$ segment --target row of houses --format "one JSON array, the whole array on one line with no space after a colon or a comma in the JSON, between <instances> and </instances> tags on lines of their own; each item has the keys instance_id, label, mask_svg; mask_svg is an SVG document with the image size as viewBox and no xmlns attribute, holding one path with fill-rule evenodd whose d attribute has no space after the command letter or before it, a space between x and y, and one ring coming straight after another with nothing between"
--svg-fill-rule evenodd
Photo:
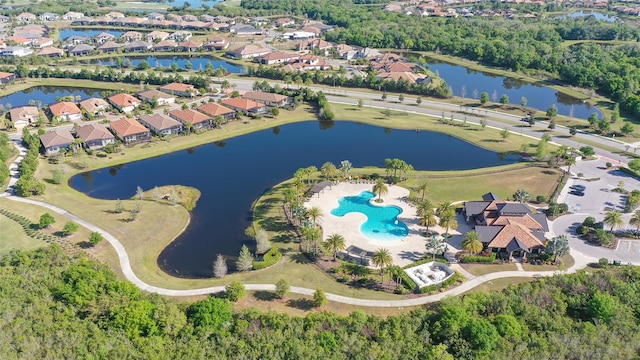
<instances>
[{"instance_id":1,"label":"row of houses","mask_svg":"<svg viewBox=\"0 0 640 360\"><path fill-rule=\"evenodd\" d=\"M266 113L269 107L283 107L289 102L289 98L281 95L261 92L248 92L240 98L223 99L220 104L213 102L204 103L194 109L177 109L169 111L166 115L160 113L139 115L135 118L124 117L116 121L109 122L108 127L102 124L90 124L79 127L74 131L62 129L51 131L40 136L41 143L47 156L55 154L77 143L75 139L80 139L85 149L96 150L103 149L117 140L129 145L149 141L153 135L164 137L182 134L187 127L196 130L208 130L217 125L216 120L222 123L235 119L238 114L253 115ZM259 102L251 99L258 99L265 102ZM64 104L59 107L68 106ZM147 90L151 92L156 90Z\"/></svg>"}]
</instances>

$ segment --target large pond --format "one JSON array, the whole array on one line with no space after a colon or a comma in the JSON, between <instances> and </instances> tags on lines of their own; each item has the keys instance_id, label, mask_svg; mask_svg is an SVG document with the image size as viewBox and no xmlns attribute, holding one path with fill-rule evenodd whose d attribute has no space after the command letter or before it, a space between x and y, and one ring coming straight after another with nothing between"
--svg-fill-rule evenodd
<instances>
[{"instance_id":1,"label":"large pond","mask_svg":"<svg viewBox=\"0 0 640 360\"><path fill-rule=\"evenodd\" d=\"M452 89L454 95L468 98L479 99L482 92L488 92L491 101L498 102L501 96L505 93L509 98L510 103L519 105L522 97L527 98L527 106L545 111L553 104L557 105L559 115L573 116L579 118L587 119L591 113L595 113L602 118L602 113L595 107L583 101L564 94L548 87L507 77L469 69L465 67L435 60L429 59L427 65L430 70L439 74Z\"/></svg>"},{"instance_id":2,"label":"large pond","mask_svg":"<svg viewBox=\"0 0 640 360\"><path fill-rule=\"evenodd\" d=\"M142 60L146 60L150 67L155 68L159 66L163 68L170 68L174 62L180 69L186 69L187 62L191 63L192 70L206 70L207 63L211 63L215 70L221 66L226 69L228 73L240 74L245 72L243 66L230 63L223 60L219 60L205 56L197 56L191 57L187 55L177 55L175 56L132 56L122 57L123 60L128 67L129 63L133 67L138 66ZM98 64L102 66L118 66L116 62L115 58L102 59L89 60L93 64Z\"/></svg>"},{"instance_id":3,"label":"large pond","mask_svg":"<svg viewBox=\"0 0 640 360\"><path fill-rule=\"evenodd\" d=\"M567 14L557 17L560 18L580 18L592 16L597 20L608 22L614 22L618 19L616 16L610 15L595 11L589 10L581 10L579 11L571 12Z\"/></svg>"},{"instance_id":4,"label":"large pond","mask_svg":"<svg viewBox=\"0 0 640 360\"><path fill-rule=\"evenodd\" d=\"M104 29L105 30L97 29L75 29L68 28L59 30L59 39L65 40L72 36L78 36L93 37L104 32L111 34L119 38L123 33L123 31L112 30Z\"/></svg>"},{"instance_id":5,"label":"large pond","mask_svg":"<svg viewBox=\"0 0 640 360\"><path fill-rule=\"evenodd\" d=\"M6 96L0 97L0 102L5 108L12 107L16 107L25 105L29 105L29 100L40 101L43 106L57 102L59 98L69 96L79 97L82 99L86 99L92 97L100 97L100 93L105 90L91 88L87 88L51 86L35 86Z\"/></svg>"},{"instance_id":6,"label":"large pond","mask_svg":"<svg viewBox=\"0 0 640 360\"><path fill-rule=\"evenodd\" d=\"M519 156L504 156L444 134L422 131L392 130L349 122L335 122L332 127L320 126L318 122L302 122L253 133L224 141L135 162L80 174L71 178L70 185L75 189L94 197L108 199L129 198L134 195L138 185L147 190L160 185L178 184L196 187L201 190L202 196L193 212L189 228L164 250L158 258L159 267L170 274L187 277L211 277L212 263L219 253L234 259L243 243L253 249L255 242L244 236L244 230L249 226L251 218L250 205L273 185L290 178L296 169L313 165L319 167L328 160L336 164L348 158L356 168L371 165L383 167L385 158L402 158L417 169L444 170L469 169L512 163L519 160ZM158 226L150 232L162 232L162 226Z\"/></svg>"}]
</instances>

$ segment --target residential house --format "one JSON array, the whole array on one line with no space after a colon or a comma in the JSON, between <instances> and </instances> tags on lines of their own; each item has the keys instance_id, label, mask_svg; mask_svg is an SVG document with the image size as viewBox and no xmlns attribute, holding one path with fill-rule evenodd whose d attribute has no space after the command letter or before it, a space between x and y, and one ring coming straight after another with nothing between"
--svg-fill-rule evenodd
<instances>
[{"instance_id":1,"label":"residential house","mask_svg":"<svg viewBox=\"0 0 640 360\"><path fill-rule=\"evenodd\" d=\"M97 47L98 52L99 51L105 53L117 52L121 50L122 44L114 42L115 41L108 41Z\"/></svg>"},{"instance_id":2,"label":"residential house","mask_svg":"<svg viewBox=\"0 0 640 360\"><path fill-rule=\"evenodd\" d=\"M206 42L203 46L205 49L209 50L214 49L220 51L218 50L223 50L228 48L229 47L229 43L226 39L222 38L215 38Z\"/></svg>"},{"instance_id":3,"label":"residential house","mask_svg":"<svg viewBox=\"0 0 640 360\"><path fill-rule=\"evenodd\" d=\"M64 39L64 42L67 44L73 45L84 44L89 43L90 40L89 37L85 36L71 36Z\"/></svg>"},{"instance_id":4,"label":"residential house","mask_svg":"<svg viewBox=\"0 0 640 360\"><path fill-rule=\"evenodd\" d=\"M50 131L40 136L40 140L43 146L45 151L45 155L49 156L54 155L58 153L64 149L68 149L70 145L74 143L75 139L69 130L64 130L60 129L58 130Z\"/></svg>"},{"instance_id":5,"label":"residential house","mask_svg":"<svg viewBox=\"0 0 640 360\"><path fill-rule=\"evenodd\" d=\"M186 14L182 16L181 20L185 21L190 22L198 21L198 17L194 15L188 14Z\"/></svg>"},{"instance_id":6,"label":"residential house","mask_svg":"<svg viewBox=\"0 0 640 360\"><path fill-rule=\"evenodd\" d=\"M17 78L16 74L7 72L0 72L0 84L4 85L8 84L12 82Z\"/></svg>"},{"instance_id":7,"label":"residential house","mask_svg":"<svg viewBox=\"0 0 640 360\"><path fill-rule=\"evenodd\" d=\"M178 48L181 50L185 52L193 52L197 51L202 47L203 43L202 41L187 40L178 44Z\"/></svg>"},{"instance_id":8,"label":"residential house","mask_svg":"<svg viewBox=\"0 0 640 360\"><path fill-rule=\"evenodd\" d=\"M188 31L175 31L169 35L169 39L173 40L177 42L185 41L192 37L192 33Z\"/></svg>"},{"instance_id":9,"label":"residential house","mask_svg":"<svg viewBox=\"0 0 640 360\"><path fill-rule=\"evenodd\" d=\"M146 115L147 114L138 116L138 121L142 124L148 128L155 134L161 136L179 135L182 131L183 126L180 122L169 117L160 114Z\"/></svg>"},{"instance_id":10,"label":"residential house","mask_svg":"<svg viewBox=\"0 0 640 360\"><path fill-rule=\"evenodd\" d=\"M14 47L9 47L5 48L0 51L0 56L7 57L22 57L30 55L33 53L33 50L25 47L19 46L12 46Z\"/></svg>"},{"instance_id":11,"label":"residential house","mask_svg":"<svg viewBox=\"0 0 640 360\"><path fill-rule=\"evenodd\" d=\"M167 39L168 40L163 40L154 45L153 48L154 51L160 51L164 52L169 51L173 51L177 47L177 43L173 40Z\"/></svg>"},{"instance_id":12,"label":"residential house","mask_svg":"<svg viewBox=\"0 0 640 360\"><path fill-rule=\"evenodd\" d=\"M266 105L262 103L247 99L239 98L231 98L222 100L222 104L236 111L241 114L249 115L254 116L259 114L263 114L267 113L268 109Z\"/></svg>"},{"instance_id":13,"label":"residential house","mask_svg":"<svg viewBox=\"0 0 640 360\"><path fill-rule=\"evenodd\" d=\"M32 125L36 124L40 119L40 114L39 109L35 106L22 106L18 107L12 108L9 112L11 120L16 128L20 128L25 126Z\"/></svg>"},{"instance_id":14,"label":"residential house","mask_svg":"<svg viewBox=\"0 0 640 360\"><path fill-rule=\"evenodd\" d=\"M211 127L211 118L203 113L190 109L170 110L169 114L172 118L180 122L186 126L191 126L192 128L197 130L208 129Z\"/></svg>"},{"instance_id":15,"label":"residential house","mask_svg":"<svg viewBox=\"0 0 640 360\"><path fill-rule=\"evenodd\" d=\"M125 51L130 52L145 52L151 49L152 48L152 44L145 41L134 41L132 42L124 45Z\"/></svg>"},{"instance_id":16,"label":"residential house","mask_svg":"<svg viewBox=\"0 0 640 360\"><path fill-rule=\"evenodd\" d=\"M279 51L275 51L267 54L261 57L260 60L261 63L270 65L280 63L285 63L293 61L299 58L300 55L293 53L288 53Z\"/></svg>"},{"instance_id":17,"label":"residential house","mask_svg":"<svg viewBox=\"0 0 640 360\"><path fill-rule=\"evenodd\" d=\"M83 13L75 12L70 11L70 12L65 13L62 17L63 20L68 21L72 21L80 19L84 17L84 15Z\"/></svg>"},{"instance_id":18,"label":"residential house","mask_svg":"<svg viewBox=\"0 0 640 360\"><path fill-rule=\"evenodd\" d=\"M257 26L261 26L266 24L270 21L263 17L254 17L248 22L252 25Z\"/></svg>"},{"instance_id":19,"label":"residential house","mask_svg":"<svg viewBox=\"0 0 640 360\"><path fill-rule=\"evenodd\" d=\"M221 105L214 102L208 102L198 107L197 110L213 118L220 116L225 120L225 122L230 120L236 117L236 111Z\"/></svg>"},{"instance_id":20,"label":"residential house","mask_svg":"<svg viewBox=\"0 0 640 360\"><path fill-rule=\"evenodd\" d=\"M240 36L251 35L261 35L263 34L263 30L258 29L253 26L249 25L241 24L237 24L229 27L229 31L236 34Z\"/></svg>"},{"instance_id":21,"label":"residential house","mask_svg":"<svg viewBox=\"0 0 640 360\"><path fill-rule=\"evenodd\" d=\"M32 46L36 48L42 49L53 45L54 44L54 40L50 38L46 37L41 37L32 41Z\"/></svg>"},{"instance_id":22,"label":"residential house","mask_svg":"<svg viewBox=\"0 0 640 360\"><path fill-rule=\"evenodd\" d=\"M49 110L55 120L62 121L77 121L82 120L82 113L80 109L74 102L66 101L62 101L49 106Z\"/></svg>"},{"instance_id":23,"label":"residential house","mask_svg":"<svg viewBox=\"0 0 640 360\"><path fill-rule=\"evenodd\" d=\"M69 54L75 56L89 55L91 52L95 50L95 47L90 45L84 44L79 44L68 51Z\"/></svg>"},{"instance_id":24,"label":"residential house","mask_svg":"<svg viewBox=\"0 0 640 360\"><path fill-rule=\"evenodd\" d=\"M318 36L317 35L316 33L303 31L294 31L292 32L283 33L281 36L283 39L294 40L292 41L301 40L308 40L313 39Z\"/></svg>"},{"instance_id":25,"label":"residential house","mask_svg":"<svg viewBox=\"0 0 640 360\"><path fill-rule=\"evenodd\" d=\"M30 23L36 21L37 19L36 15L29 13L24 12L16 16L16 21L19 23Z\"/></svg>"},{"instance_id":26,"label":"residential house","mask_svg":"<svg viewBox=\"0 0 640 360\"><path fill-rule=\"evenodd\" d=\"M287 27L295 25L295 21L293 19L289 18L279 18L274 21L274 26L277 27Z\"/></svg>"},{"instance_id":27,"label":"residential house","mask_svg":"<svg viewBox=\"0 0 640 360\"><path fill-rule=\"evenodd\" d=\"M183 97L192 97L196 95L197 91L194 86L190 84L176 83L172 83L161 86L157 89L166 93Z\"/></svg>"},{"instance_id":28,"label":"residential house","mask_svg":"<svg viewBox=\"0 0 640 360\"><path fill-rule=\"evenodd\" d=\"M117 109L122 112L127 113L131 112L137 107L141 104L141 101L130 95L125 93L121 93L108 97L107 101Z\"/></svg>"},{"instance_id":29,"label":"residential house","mask_svg":"<svg viewBox=\"0 0 640 360\"><path fill-rule=\"evenodd\" d=\"M84 147L90 150L96 150L105 148L108 144L115 143L116 140L114 135L110 132L105 125L97 123L93 124L90 124L78 127L76 130L76 135L83 141Z\"/></svg>"},{"instance_id":30,"label":"residential house","mask_svg":"<svg viewBox=\"0 0 640 360\"><path fill-rule=\"evenodd\" d=\"M157 20L161 21L165 20L165 16L163 14L155 12L152 12L147 14L147 18L153 20Z\"/></svg>"},{"instance_id":31,"label":"residential house","mask_svg":"<svg viewBox=\"0 0 640 360\"><path fill-rule=\"evenodd\" d=\"M90 99L83 100L79 102L80 107L86 114L90 114L92 116L103 116L105 111L109 108L109 104L105 100L101 98L88 98Z\"/></svg>"},{"instance_id":32,"label":"residential house","mask_svg":"<svg viewBox=\"0 0 640 360\"><path fill-rule=\"evenodd\" d=\"M226 55L234 59L243 59L263 56L271 52L271 49L263 48L257 45L252 44L248 44L240 47L227 52Z\"/></svg>"},{"instance_id":33,"label":"residential house","mask_svg":"<svg viewBox=\"0 0 640 360\"><path fill-rule=\"evenodd\" d=\"M290 98L286 96L278 94L259 91L255 92L247 92L241 96L242 98L251 100L262 103L268 106L275 107L283 107L290 103Z\"/></svg>"},{"instance_id":34,"label":"residential house","mask_svg":"<svg viewBox=\"0 0 640 360\"><path fill-rule=\"evenodd\" d=\"M118 19L125 18L125 15L122 13L113 11L106 14L105 17L111 19Z\"/></svg>"},{"instance_id":35,"label":"residential house","mask_svg":"<svg viewBox=\"0 0 640 360\"><path fill-rule=\"evenodd\" d=\"M39 56L54 57L62 57L64 54L64 50L58 48L52 47L47 47L43 49L39 51L38 51L37 55Z\"/></svg>"},{"instance_id":36,"label":"residential house","mask_svg":"<svg viewBox=\"0 0 640 360\"><path fill-rule=\"evenodd\" d=\"M57 14L49 12L45 12L39 16L39 19L46 22L59 20L58 19L59 17Z\"/></svg>"},{"instance_id":37,"label":"residential house","mask_svg":"<svg viewBox=\"0 0 640 360\"><path fill-rule=\"evenodd\" d=\"M101 43L99 44L105 43L109 41L115 41L116 37L116 36L110 33L106 32L101 32L101 33L93 37L93 38L96 43Z\"/></svg>"},{"instance_id":38,"label":"residential house","mask_svg":"<svg viewBox=\"0 0 640 360\"><path fill-rule=\"evenodd\" d=\"M143 38L143 34L139 32L135 31L127 31L120 36L120 40L121 39L127 42L138 41L142 40Z\"/></svg>"},{"instance_id":39,"label":"residential house","mask_svg":"<svg viewBox=\"0 0 640 360\"><path fill-rule=\"evenodd\" d=\"M299 50L318 50L328 56L329 51L335 47L333 43L326 41L322 39L314 39L312 40L304 41L299 44L298 47Z\"/></svg>"},{"instance_id":40,"label":"residential house","mask_svg":"<svg viewBox=\"0 0 640 360\"><path fill-rule=\"evenodd\" d=\"M168 38L170 34L166 32L162 31L158 31L156 30L146 34L146 40L150 42L162 41L167 39Z\"/></svg>"},{"instance_id":41,"label":"residential house","mask_svg":"<svg viewBox=\"0 0 640 360\"><path fill-rule=\"evenodd\" d=\"M110 123L110 128L116 137L126 144L133 144L151 140L151 132L137 120L125 117L118 120Z\"/></svg>"},{"instance_id":42,"label":"residential house","mask_svg":"<svg viewBox=\"0 0 640 360\"><path fill-rule=\"evenodd\" d=\"M138 98L151 104L155 101L157 102L157 106L163 106L176 103L176 99L174 96L169 94L165 92L154 89L146 90L137 93Z\"/></svg>"},{"instance_id":43,"label":"residential house","mask_svg":"<svg viewBox=\"0 0 640 360\"><path fill-rule=\"evenodd\" d=\"M487 249L495 252L508 254L510 259L524 257L528 254L540 252L544 248L545 234L550 230L545 213L533 213L527 205L521 203L504 201L491 192L483 195L483 201L469 201L464 203L463 215L468 223L472 225L479 236L480 240Z\"/></svg>"},{"instance_id":44,"label":"residential house","mask_svg":"<svg viewBox=\"0 0 640 360\"><path fill-rule=\"evenodd\" d=\"M32 39L20 36L13 36L7 39L8 41L9 42L15 45L24 46L28 46L32 44Z\"/></svg>"}]
</instances>

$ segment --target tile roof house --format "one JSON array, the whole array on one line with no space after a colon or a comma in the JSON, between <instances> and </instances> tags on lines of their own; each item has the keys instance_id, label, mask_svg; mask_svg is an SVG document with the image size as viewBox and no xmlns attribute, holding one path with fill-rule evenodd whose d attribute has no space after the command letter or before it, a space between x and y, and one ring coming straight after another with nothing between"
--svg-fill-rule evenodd
<instances>
[{"instance_id":1,"label":"tile roof house","mask_svg":"<svg viewBox=\"0 0 640 360\"><path fill-rule=\"evenodd\" d=\"M0 72L0 84L8 84L12 82L17 78L16 74L7 72Z\"/></svg>"},{"instance_id":2,"label":"tile roof house","mask_svg":"<svg viewBox=\"0 0 640 360\"><path fill-rule=\"evenodd\" d=\"M191 52L196 51L202 47L203 46L203 42L201 41L188 40L181 42L177 46L183 51Z\"/></svg>"},{"instance_id":3,"label":"tile roof house","mask_svg":"<svg viewBox=\"0 0 640 360\"><path fill-rule=\"evenodd\" d=\"M226 52L226 56L236 59L243 59L262 56L267 54L271 52L271 49L263 48L257 45L252 44L248 44L232 50Z\"/></svg>"},{"instance_id":4,"label":"tile roof house","mask_svg":"<svg viewBox=\"0 0 640 360\"><path fill-rule=\"evenodd\" d=\"M51 38L45 37L40 37L31 41L31 43L34 48L37 48L42 49L53 45L55 41Z\"/></svg>"},{"instance_id":5,"label":"tile roof house","mask_svg":"<svg viewBox=\"0 0 640 360\"><path fill-rule=\"evenodd\" d=\"M68 51L71 55L75 56L86 55L90 53L95 50L95 47L90 45L84 44L79 44Z\"/></svg>"},{"instance_id":6,"label":"tile roof house","mask_svg":"<svg viewBox=\"0 0 640 360\"><path fill-rule=\"evenodd\" d=\"M67 149L73 142L74 144L75 139L69 130L64 130L60 129L58 130L50 131L40 136L40 140L44 148L46 156L57 154L62 150Z\"/></svg>"},{"instance_id":7,"label":"tile roof house","mask_svg":"<svg viewBox=\"0 0 640 360\"><path fill-rule=\"evenodd\" d=\"M33 50L30 49L25 47L19 46L12 46L14 47L9 47L5 48L0 51L0 56L7 57L22 57L27 56L33 53Z\"/></svg>"},{"instance_id":8,"label":"tile roof house","mask_svg":"<svg viewBox=\"0 0 640 360\"><path fill-rule=\"evenodd\" d=\"M90 124L78 127L76 130L76 135L83 141L85 148L92 150L102 149L111 143L115 143L116 140L114 135L108 130L106 126L102 124L97 123L95 124Z\"/></svg>"},{"instance_id":9,"label":"tile roof house","mask_svg":"<svg viewBox=\"0 0 640 360\"><path fill-rule=\"evenodd\" d=\"M123 143L128 144L132 144L151 140L151 132L145 127L136 120L134 119L124 117L119 120L111 122L110 127L115 136L120 139Z\"/></svg>"},{"instance_id":10,"label":"tile roof house","mask_svg":"<svg viewBox=\"0 0 640 360\"><path fill-rule=\"evenodd\" d=\"M169 117L160 114L146 115L147 114L138 116L138 121L151 130L155 134L160 136L164 136L177 135L181 133L183 128L182 123Z\"/></svg>"},{"instance_id":11,"label":"tile roof house","mask_svg":"<svg viewBox=\"0 0 640 360\"><path fill-rule=\"evenodd\" d=\"M11 120L16 128L23 127L28 125L32 125L36 123L40 120L40 116L39 109L35 106L23 106L12 108L9 112Z\"/></svg>"},{"instance_id":12,"label":"tile roof house","mask_svg":"<svg viewBox=\"0 0 640 360\"><path fill-rule=\"evenodd\" d=\"M139 32L135 31L127 31L120 36L120 39L122 39L126 41L138 41L143 39L143 34Z\"/></svg>"},{"instance_id":13,"label":"tile roof house","mask_svg":"<svg viewBox=\"0 0 640 360\"><path fill-rule=\"evenodd\" d=\"M257 102L252 100L240 98L230 98L222 100L222 104L242 114L251 115L263 114L267 112L267 106L262 103Z\"/></svg>"},{"instance_id":14,"label":"tile roof house","mask_svg":"<svg viewBox=\"0 0 640 360\"><path fill-rule=\"evenodd\" d=\"M107 41L97 47L97 50L105 53L112 52L118 52L122 46L122 44L114 42L115 41Z\"/></svg>"},{"instance_id":15,"label":"tile roof house","mask_svg":"<svg viewBox=\"0 0 640 360\"><path fill-rule=\"evenodd\" d=\"M532 213L528 205L501 200L493 193L483 194L483 201L473 201L465 202L463 213L467 222L473 225L480 238L481 242L489 249L495 252L507 252L510 258L524 256L528 253L539 253L544 247L545 235L549 230L546 215L542 213Z\"/></svg>"},{"instance_id":16,"label":"tile roof house","mask_svg":"<svg viewBox=\"0 0 640 360\"><path fill-rule=\"evenodd\" d=\"M247 92L241 96L242 98L251 100L262 103L268 106L277 107L281 107L285 106L290 102L290 98L286 96L278 94L258 91L256 92Z\"/></svg>"},{"instance_id":17,"label":"tile roof house","mask_svg":"<svg viewBox=\"0 0 640 360\"><path fill-rule=\"evenodd\" d=\"M173 40L167 39L159 42L153 46L153 50L156 51L173 51L177 47L177 43Z\"/></svg>"},{"instance_id":18,"label":"tile roof house","mask_svg":"<svg viewBox=\"0 0 640 360\"><path fill-rule=\"evenodd\" d=\"M229 43L226 39L222 38L213 38L205 43L203 46L205 49L209 49L222 50L226 49L229 47Z\"/></svg>"},{"instance_id":19,"label":"tile roof house","mask_svg":"<svg viewBox=\"0 0 640 360\"><path fill-rule=\"evenodd\" d=\"M83 13L75 12L70 11L70 12L65 13L62 17L63 20L70 21L76 20L84 17L84 15Z\"/></svg>"},{"instance_id":20,"label":"tile roof house","mask_svg":"<svg viewBox=\"0 0 640 360\"><path fill-rule=\"evenodd\" d=\"M109 108L109 104L105 100L101 98L88 98L90 99L83 100L79 102L80 108L85 111L85 113L89 114L93 116L100 116L104 115L104 111Z\"/></svg>"},{"instance_id":21,"label":"tile roof house","mask_svg":"<svg viewBox=\"0 0 640 360\"><path fill-rule=\"evenodd\" d=\"M195 129L209 129L211 126L211 118L204 114L194 110L190 109L178 110L169 111L169 115L174 119L186 125L189 124Z\"/></svg>"},{"instance_id":22,"label":"tile roof house","mask_svg":"<svg viewBox=\"0 0 640 360\"><path fill-rule=\"evenodd\" d=\"M131 112L137 107L141 104L141 101L130 95L125 93L121 93L109 97L108 100L113 106L122 112L126 113Z\"/></svg>"},{"instance_id":23,"label":"tile roof house","mask_svg":"<svg viewBox=\"0 0 640 360\"><path fill-rule=\"evenodd\" d=\"M82 112L74 102L64 101L50 105L49 109L54 119L61 121L77 121L82 120Z\"/></svg>"},{"instance_id":24,"label":"tile roof house","mask_svg":"<svg viewBox=\"0 0 640 360\"><path fill-rule=\"evenodd\" d=\"M132 42L124 45L125 50L128 52L145 52L152 48L152 44L148 42L144 41L134 41Z\"/></svg>"},{"instance_id":25,"label":"tile roof house","mask_svg":"<svg viewBox=\"0 0 640 360\"><path fill-rule=\"evenodd\" d=\"M260 58L260 62L263 64L268 64L268 65L280 63L286 63L298 59L300 55L293 53L288 53L279 51L275 51L265 55Z\"/></svg>"},{"instance_id":26,"label":"tile roof house","mask_svg":"<svg viewBox=\"0 0 640 360\"><path fill-rule=\"evenodd\" d=\"M236 117L236 111L233 110L221 105L214 102L209 102L198 107L197 110L214 118L220 116L226 121L227 121Z\"/></svg>"},{"instance_id":27,"label":"tile roof house","mask_svg":"<svg viewBox=\"0 0 640 360\"><path fill-rule=\"evenodd\" d=\"M147 34L146 35L146 40L150 42L157 41L161 41L165 40L169 37L169 33L162 31L155 30Z\"/></svg>"},{"instance_id":28,"label":"tile roof house","mask_svg":"<svg viewBox=\"0 0 640 360\"><path fill-rule=\"evenodd\" d=\"M154 99L157 103L157 106L163 106L171 104L175 104L176 100L175 96L169 94L155 89L145 90L137 93L138 98L149 103L153 103Z\"/></svg>"},{"instance_id":29,"label":"tile roof house","mask_svg":"<svg viewBox=\"0 0 640 360\"><path fill-rule=\"evenodd\" d=\"M197 91L194 86L190 84L176 83L172 83L161 86L157 89L169 94L185 97L192 97L196 95Z\"/></svg>"},{"instance_id":30,"label":"tile roof house","mask_svg":"<svg viewBox=\"0 0 640 360\"><path fill-rule=\"evenodd\" d=\"M16 21L22 23L29 23L34 21L37 20L37 19L36 15L29 13L24 12L16 16Z\"/></svg>"},{"instance_id":31,"label":"tile roof house","mask_svg":"<svg viewBox=\"0 0 640 360\"><path fill-rule=\"evenodd\" d=\"M116 36L110 33L106 32L103 32L93 37L93 40L98 43L104 43L108 41L114 41L116 38Z\"/></svg>"}]
</instances>

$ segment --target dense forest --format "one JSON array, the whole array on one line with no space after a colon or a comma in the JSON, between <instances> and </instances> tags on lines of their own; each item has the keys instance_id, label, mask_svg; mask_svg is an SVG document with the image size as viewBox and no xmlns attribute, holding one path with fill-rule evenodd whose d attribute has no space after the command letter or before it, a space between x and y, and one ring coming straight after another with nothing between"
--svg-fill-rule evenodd
<instances>
[{"instance_id":1,"label":"dense forest","mask_svg":"<svg viewBox=\"0 0 640 360\"><path fill-rule=\"evenodd\" d=\"M640 349L640 269L623 267L541 279L509 288L502 292L480 293L448 299L405 315L382 318L367 315L359 310L345 317L319 311L300 318L254 310L236 311L228 300L213 296L191 304L178 304L158 296L145 294L128 282L118 281L109 269L84 259L70 259L56 246L29 252L14 251L0 259L0 351L3 359L79 358L158 359L243 359L254 358L277 359L467 359L622 359L635 357Z\"/></svg>"},{"instance_id":2,"label":"dense forest","mask_svg":"<svg viewBox=\"0 0 640 360\"><path fill-rule=\"evenodd\" d=\"M380 8L357 6L348 1L304 0L242 0L242 6L248 9L271 13L291 13L325 21L338 26L337 30L326 33L327 40L363 46L440 52L473 60L489 65L520 71L534 71L549 75L571 85L591 88L621 104L622 109L634 116L640 116L640 97L637 92L640 84L639 49L636 44L603 45L591 41L636 41L640 39L640 28L630 23L596 21L593 17L571 19L545 18L525 19L485 18L423 18L385 11ZM573 45L566 41L577 41Z\"/></svg>"}]
</instances>

